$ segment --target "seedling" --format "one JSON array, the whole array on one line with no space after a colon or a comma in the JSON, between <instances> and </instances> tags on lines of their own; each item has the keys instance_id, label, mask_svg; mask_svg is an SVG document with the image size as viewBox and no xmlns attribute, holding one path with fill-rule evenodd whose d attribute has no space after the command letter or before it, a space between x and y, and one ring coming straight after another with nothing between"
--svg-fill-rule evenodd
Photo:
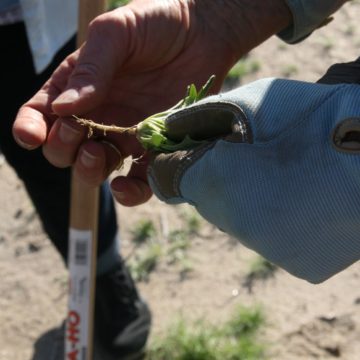
<instances>
[{"instance_id":1,"label":"seedling","mask_svg":"<svg viewBox=\"0 0 360 360\"><path fill-rule=\"evenodd\" d=\"M133 240L135 243L140 245L148 240L153 239L156 234L156 230L154 225L152 221L150 220L141 220L141 221L137 223L134 229L132 230Z\"/></svg>"},{"instance_id":2,"label":"seedling","mask_svg":"<svg viewBox=\"0 0 360 360\"><path fill-rule=\"evenodd\" d=\"M183 260L185 257L185 251L189 248L190 244L190 241L188 235L185 231L181 230L175 230L170 233L168 238L170 245L167 254L169 261L169 263L175 263L175 262Z\"/></svg>"},{"instance_id":3,"label":"seedling","mask_svg":"<svg viewBox=\"0 0 360 360\"><path fill-rule=\"evenodd\" d=\"M260 360L265 358L265 346L258 341L258 332L264 324L264 317L262 311L258 308L248 308L242 307L234 312L231 320L222 324L213 325L204 320L200 320L187 324L185 319L181 318L167 330L166 337L155 339L154 343L148 351L148 360L168 360L166 359L186 360Z\"/></svg>"},{"instance_id":4,"label":"seedling","mask_svg":"<svg viewBox=\"0 0 360 360\"><path fill-rule=\"evenodd\" d=\"M197 234L199 232L201 224L201 218L198 213L193 210L194 209L187 208L187 209L181 212L180 216L182 217L185 222L186 230L187 231L189 235Z\"/></svg>"},{"instance_id":5,"label":"seedling","mask_svg":"<svg viewBox=\"0 0 360 360\"><path fill-rule=\"evenodd\" d=\"M298 69L296 65L290 64L289 64L285 66L284 67L282 70L282 75L287 78L291 77L292 76L297 74L298 73Z\"/></svg>"},{"instance_id":6,"label":"seedling","mask_svg":"<svg viewBox=\"0 0 360 360\"><path fill-rule=\"evenodd\" d=\"M162 249L161 245L157 243L153 243L148 246L146 250L144 250L141 254L137 256L133 262L129 264L129 268L134 280L139 281L148 281L150 273L154 271L162 255Z\"/></svg>"},{"instance_id":7,"label":"seedling","mask_svg":"<svg viewBox=\"0 0 360 360\"><path fill-rule=\"evenodd\" d=\"M178 111L194 104L205 97L208 93L213 83L215 77L212 75L205 85L198 92L194 84L190 85L187 90L186 95L180 102L173 107L163 112L152 115L138 124L131 127L120 127L113 125L107 125L95 123L94 121L80 118L74 115L74 117L78 123L88 128L88 136L91 137L94 130L100 130L106 135L107 132L113 132L123 134L131 135L136 137L145 150L154 150L154 151L167 153L179 150L186 150L191 149L205 142L208 142L208 139L196 140L187 135L182 140L175 140L168 137L166 125L165 121L168 116Z\"/></svg>"},{"instance_id":8,"label":"seedling","mask_svg":"<svg viewBox=\"0 0 360 360\"><path fill-rule=\"evenodd\" d=\"M243 285L251 292L255 281L260 280L266 280L274 276L275 271L278 269L277 266L270 262L266 259L259 255L252 263L249 270L247 274Z\"/></svg>"},{"instance_id":9,"label":"seedling","mask_svg":"<svg viewBox=\"0 0 360 360\"><path fill-rule=\"evenodd\" d=\"M227 78L234 79L240 79L249 74L251 74L255 73L259 71L261 66L260 62L256 60L241 59L231 68L227 75Z\"/></svg>"},{"instance_id":10,"label":"seedling","mask_svg":"<svg viewBox=\"0 0 360 360\"><path fill-rule=\"evenodd\" d=\"M131 0L113 0L109 1L109 9L114 9L119 7L122 6L126 5Z\"/></svg>"},{"instance_id":11,"label":"seedling","mask_svg":"<svg viewBox=\"0 0 360 360\"><path fill-rule=\"evenodd\" d=\"M334 42L332 38L328 37L324 37L323 40L322 44L324 51L328 52L329 51L334 47Z\"/></svg>"},{"instance_id":12,"label":"seedling","mask_svg":"<svg viewBox=\"0 0 360 360\"><path fill-rule=\"evenodd\" d=\"M232 336L238 337L251 336L255 335L261 326L264 324L265 320L264 314L262 310L259 306L255 306L251 308L240 306L233 314L232 318L228 322L225 328L225 332Z\"/></svg>"}]
</instances>

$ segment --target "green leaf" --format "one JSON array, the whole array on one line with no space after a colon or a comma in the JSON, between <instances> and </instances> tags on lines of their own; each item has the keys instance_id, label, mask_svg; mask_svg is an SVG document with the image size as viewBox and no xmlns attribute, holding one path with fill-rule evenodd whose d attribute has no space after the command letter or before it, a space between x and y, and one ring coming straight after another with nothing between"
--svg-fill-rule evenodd
<instances>
[{"instance_id":1,"label":"green leaf","mask_svg":"<svg viewBox=\"0 0 360 360\"><path fill-rule=\"evenodd\" d=\"M190 87L189 91L189 95L186 102L186 105L190 105L196 102L197 98L197 92L196 88L194 84L191 84Z\"/></svg>"},{"instance_id":2,"label":"green leaf","mask_svg":"<svg viewBox=\"0 0 360 360\"><path fill-rule=\"evenodd\" d=\"M177 104L173 107L165 111L152 115L137 125L137 137L139 141L145 149L168 153L180 150L188 150L209 141L206 140L193 140L190 136L186 135L184 138L177 142L176 142L166 137L166 120L168 116L195 103L206 96L214 80L215 76L213 74L199 92L197 90L194 84L189 85L187 88L186 96Z\"/></svg>"},{"instance_id":3,"label":"green leaf","mask_svg":"<svg viewBox=\"0 0 360 360\"><path fill-rule=\"evenodd\" d=\"M209 91L212 86L215 79L215 75L212 75L208 80L206 83L200 90L197 97L197 101L201 100L202 99L206 96L208 95Z\"/></svg>"}]
</instances>

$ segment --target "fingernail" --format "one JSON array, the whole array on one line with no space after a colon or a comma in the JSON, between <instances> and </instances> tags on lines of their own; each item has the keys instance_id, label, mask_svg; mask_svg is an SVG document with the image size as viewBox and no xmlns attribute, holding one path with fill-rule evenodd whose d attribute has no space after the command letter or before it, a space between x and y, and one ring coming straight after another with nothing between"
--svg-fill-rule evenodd
<instances>
[{"instance_id":1,"label":"fingernail","mask_svg":"<svg viewBox=\"0 0 360 360\"><path fill-rule=\"evenodd\" d=\"M96 163L97 163L98 157L95 156L91 154L85 150L83 150L81 155L80 159L83 165L88 168L92 168L95 167Z\"/></svg>"},{"instance_id":2,"label":"fingernail","mask_svg":"<svg viewBox=\"0 0 360 360\"><path fill-rule=\"evenodd\" d=\"M113 194L116 198L116 199L120 200L124 200L126 198L126 194L123 192L116 191L112 190Z\"/></svg>"},{"instance_id":3,"label":"fingernail","mask_svg":"<svg viewBox=\"0 0 360 360\"><path fill-rule=\"evenodd\" d=\"M40 144L38 139L41 134L41 127L37 121L33 119L29 119L26 123L22 124L21 131L21 132L13 130L13 135L16 142L22 147L28 150L31 150L37 148Z\"/></svg>"},{"instance_id":4,"label":"fingernail","mask_svg":"<svg viewBox=\"0 0 360 360\"><path fill-rule=\"evenodd\" d=\"M75 101L79 98L79 92L74 89L68 89L57 98L53 103L56 104L67 104L71 103Z\"/></svg>"},{"instance_id":5,"label":"fingernail","mask_svg":"<svg viewBox=\"0 0 360 360\"><path fill-rule=\"evenodd\" d=\"M61 123L59 131L59 136L62 142L68 144L73 143L78 139L80 135L80 131L77 130L65 123Z\"/></svg>"},{"instance_id":6,"label":"fingernail","mask_svg":"<svg viewBox=\"0 0 360 360\"><path fill-rule=\"evenodd\" d=\"M32 150L38 147L35 145L29 144L24 141L19 137L17 136L18 137L14 137L16 142L22 147L27 150Z\"/></svg>"}]
</instances>

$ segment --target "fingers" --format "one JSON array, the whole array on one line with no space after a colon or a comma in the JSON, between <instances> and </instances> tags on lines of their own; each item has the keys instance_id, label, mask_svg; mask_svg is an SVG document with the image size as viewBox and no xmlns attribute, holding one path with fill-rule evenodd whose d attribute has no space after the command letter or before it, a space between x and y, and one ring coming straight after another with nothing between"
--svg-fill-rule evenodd
<instances>
[{"instance_id":1,"label":"fingers","mask_svg":"<svg viewBox=\"0 0 360 360\"><path fill-rule=\"evenodd\" d=\"M43 154L48 161L55 166L63 168L70 166L74 163L79 148L85 137L86 129L84 128L71 118L65 119L57 119L51 128L46 141L43 146Z\"/></svg>"},{"instance_id":2,"label":"fingers","mask_svg":"<svg viewBox=\"0 0 360 360\"><path fill-rule=\"evenodd\" d=\"M122 164L124 160L119 150L115 150L115 146L106 142L101 143L93 141L89 141L82 144L79 150L77 157L73 166L76 176L90 186L99 186L118 166ZM135 206L143 203L150 199L152 192L147 182L146 172L147 170L147 160L144 159L138 162L133 162L129 172L126 176L121 176L117 177L112 181L111 186L114 197L120 203L125 206Z\"/></svg>"},{"instance_id":3,"label":"fingers","mask_svg":"<svg viewBox=\"0 0 360 360\"><path fill-rule=\"evenodd\" d=\"M116 200L121 204L125 206L134 206L142 204L149 200L152 195L152 192L147 182L147 172L148 160L146 155L137 161L134 161L129 172L127 176L121 176L117 177L112 181L111 186L113 194Z\"/></svg>"},{"instance_id":4,"label":"fingers","mask_svg":"<svg viewBox=\"0 0 360 360\"><path fill-rule=\"evenodd\" d=\"M13 125L13 136L16 142L22 147L28 150L36 149L40 146L46 141L48 129L47 122L44 118L42 113L30 107L22 107L19 111L17 115L16 119Z\"/></svg>"},{"instance_id":5,"label":"fingers","mask_svg":"<svg viewBox=\"0 0 360 360\"><path fill-rule=\"evenodd\" d=\"M13 129L13 133L17 142L26 149L32 149L42 146L44 155L50 163L58 167L64 167L73 166L75 172L78 177L89 185L97 186L104 181L123 159L116 148L108 144L86 139L86 130L74 122L69 116L95 113L102 107L109 102L109 94L114 94L114 81L117 69L122 67L124 60L128 57L130 52L128 22L122 14L115 19L108 13L95 19L90 26L87 42L80 49L69 56L52 75L49 80L38 93L21 108L15 121ZM135 165L121 187L128 194L124 203L134 205L145 201L152 195L146 183L145 167ZM117 148L125 147L124 156L133 153L134 144L127 144L126 140L117 142Z\"/></svg>"},{"instance_id":6,"label":"fingers","mask_svg":"<svg viewBox=\"0 0 360 360\"><path fill-rule=\"evenodd\" d=\"M53 123L46 140L42 147L44 156L52 165L62 168L73 166L77 175L81 180L89 185L94 186L100 185L109 175L123 160L123 156L120 150L111 142L115 139L101 140L87 139L87 129L79 124L72 118L58 119ZM129 155L124 153L124 157ZM132 146L128 145L129 149Z\"/></svg>"},{"instance_id":7,"label":"fingers","mask_svg":"<svg viewBox=\"0 0 360 360\"><path fill-rule=\"evenodd\" d=\"M115 198L120 204L130 207L142 204L149 200L152 195L151 189L147 183L141 179L137 178L126 177L122 176L114 179L111 184L112 191Z\"/></svg>"},{"instance_id":8,"label":"fingers","mask_svg":"<svg viewBox=\"0 0 360 360\"><path fill-rule=\"evenodd\" d=\"M53 102L52 107L54 112L61 116L68 116L74 114L83 114L97 107L104 100L107 95L117 67L121 67L123 60L121 55L125 56L127 43L125 31L121 19L109 20L109 14L105 14L95 19L89 27L89 34L86 42L81 48L75 65L65 89L57 99ZM118 44L121 44L121 51L119 51Z\"/></svg>"},{"instance_id":9,"label":"fingers","mask_svg":"<svg viewBox=\"0 0 360 360\"><path fill-rule=\"evenodd\" d=\"M58 116L52 111L52 103L59 95L66 84L67 80L71 73L72 69L73 58L77 56L75 52L62 62L51 77L33 97L19 109L19 110L13 125L13 137L18 144L26 149L34 149L43 145L46 141L49 130L56 120Z\"/></svg>"},{"instance_id":10,"label":"fingers","mask_svg":"<svg viewBox=\"0 0 360 360\"><path fill-rule=\"evenodd\" d=\"M106 179L107 179L111 172L115 170L119 164L123 162L119 151L115 150L114 146L110 146L106 143L102 143L94 141L89 141L82 144L73 167L77 177L90 186L98 186Z\"/></svg>"}]
</instances>

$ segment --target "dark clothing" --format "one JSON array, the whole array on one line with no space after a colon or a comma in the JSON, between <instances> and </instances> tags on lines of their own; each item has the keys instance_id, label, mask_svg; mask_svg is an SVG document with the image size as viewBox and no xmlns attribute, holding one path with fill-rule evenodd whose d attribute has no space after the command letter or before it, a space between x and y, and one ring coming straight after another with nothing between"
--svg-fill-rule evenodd
<instances>
[{"instance_id":1,"label":"dark clothing","mask_svg":"<svg viewBox=\"0 0 360 360\"><path fill-rule=\"evenodd\" d=\"M60 169L53 166L44 158L40 149L29 151L23 149L16 144L12 135L12 125L19 107L31 97L38 90L64 58L75 49L76 43L75 37L70 40L58 53L46 70L39 75L35 74L30 50L28 44L24 23L19 23L12 25L0 26L0 39L3 50L0 60L0 75L2 88L0 118L0 147L7 161L14 169L19 177L23 182L33 203L37 210L45 230L53 243L60 252L63 258L67 258L67 245L69 221L70 191L70 169ZM98 254L102 254L112 243L116 235L117 225L113 200L107 182L101 188L99 223L99 233Z\"/></svg>"}]
</instances>

